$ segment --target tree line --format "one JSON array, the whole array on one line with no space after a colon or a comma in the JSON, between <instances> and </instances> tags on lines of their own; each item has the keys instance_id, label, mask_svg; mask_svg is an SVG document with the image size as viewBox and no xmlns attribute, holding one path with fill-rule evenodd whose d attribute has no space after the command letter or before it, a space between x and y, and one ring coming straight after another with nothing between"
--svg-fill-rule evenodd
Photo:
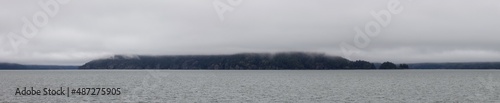
<instances>
[{"instance_id":1,"label":"tree line","mask_svg":"<svg viewBox=\"0 0 500 103\"><path fill-rule=\"evenodd\" d=\"M133 57L121 55L117 55L110 58L94 60L87 63L79 67L81 69L200 69L223 70L284 70L282 69L291 70L320 70L343 69L408 69L408 65L404 64L397 65L390 62L385 62L377 68L374 64L364 60L351 61L341 57L332 56L316 53L292 52L287 52L285 53L277 53L273 54L267 53L245 53L230 55L193 55L171 56L133 56Z\"/></svg>"}]
</instances>

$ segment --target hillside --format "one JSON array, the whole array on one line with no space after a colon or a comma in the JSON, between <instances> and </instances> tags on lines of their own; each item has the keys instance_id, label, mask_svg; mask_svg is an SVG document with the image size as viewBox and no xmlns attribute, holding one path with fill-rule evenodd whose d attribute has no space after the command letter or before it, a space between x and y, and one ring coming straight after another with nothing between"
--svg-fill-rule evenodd
<instances>
[{"instance_id":1,"label":"hillside","mask_svg":"<svg viewBox=\"0 0 500 103\"><path fill-rule=\"evenodd\" d=\"M423 63L409 64L410 68L427 69L500 69L500 62L471 62L469 63Z\"/></svg>"},{"instance_id":2,"label":"hillside","mask_svg":"<svg viewBox=\"0 0 500 103\"><path fill-rule=\"evenodd\" d=\"M3 69L26 69L27 67L23 65L11 63L0 63L0 70Z\"/></svg>"},{"instance_id":3,"label":"hillside","mask_svg":"<svg viewBox=\"0 0 500 103\"><path fill-rule=\"evenodd\" d=\"M375 69L375 66L371 63L364 61L357 61L353 62L341 57L328 56L323 54L313 53L291 52L285 53L268 54L264 53L245 53L230 55L192 55L170 56L131 56L117 55L109 58L96 60L87 63L80 67L80 69L203 69L226 70L244 70L248 69L257 70L264 70L295 69L316 69L320 70L329 69Z\"/></svg>"},{"instance_id":4,"label":"hillside","mask_svg":"<svg viewBox=\"0 0 500 103\"><path fill-rule=\"evenodd\" d=\"M0 63L0 70L46 70L63 69L76 69L79 67L77 66L66 66L50 65L26 65L11 63Z\"/></svg>"}]
</instances>

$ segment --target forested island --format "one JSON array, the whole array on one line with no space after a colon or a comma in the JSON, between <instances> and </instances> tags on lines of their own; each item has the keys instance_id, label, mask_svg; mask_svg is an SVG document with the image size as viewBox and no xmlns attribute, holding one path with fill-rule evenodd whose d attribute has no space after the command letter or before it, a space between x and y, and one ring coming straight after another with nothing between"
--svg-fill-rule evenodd
<instances>
[{"instance_id":1,"label":"forested island","mask_svg":"<svg viewBox=\"0 0 500 103\"><path fill-rule=\"evenodd\" d=\"M288 52L284 53L243 53L231 55L192 55L170 56L136 56L116 55L109 58L94 60L89 62L78 68L81 69L197 69L220 70L324 70L347 69L407 69L410 67L406 64L399 64L399 65L389 62L382 63L380 67L376 67L375 64L364 60L351 61L341 57L332 56L316 53L292 52Z\"/></svg>"}]
</instances>

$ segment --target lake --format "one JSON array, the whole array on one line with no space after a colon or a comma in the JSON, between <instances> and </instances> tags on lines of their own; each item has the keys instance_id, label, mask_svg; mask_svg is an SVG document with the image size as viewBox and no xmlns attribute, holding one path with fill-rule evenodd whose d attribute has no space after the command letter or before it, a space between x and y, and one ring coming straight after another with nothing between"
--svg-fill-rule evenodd
<instances>
[{"instance_id":1,"label":"lake","mask_svg":"<svg viewBox=\"0 0 500 103\"><path fill-rule=\"evenodd\" d=\"M500 102L500 70L26 70L18 71L6 70L0 72L0 102L38 102L42 101L59 102L96 102L100 101L121 102L179 102L183 103L198 102L287 102L325 102L329 103L334 102ZM16 95L17 89L25 89L22 87L32 88L43 91L44 88L69 90L79 88L119 88L120 94L110 95L105 94L91 95L79 95L66 93L66 95Z\"/></svg>"}]
</instances>

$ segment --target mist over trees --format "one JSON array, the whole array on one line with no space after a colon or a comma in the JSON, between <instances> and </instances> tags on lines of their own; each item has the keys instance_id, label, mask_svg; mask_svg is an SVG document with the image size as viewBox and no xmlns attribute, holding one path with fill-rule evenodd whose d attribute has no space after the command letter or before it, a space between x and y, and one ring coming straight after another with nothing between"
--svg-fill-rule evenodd
<instances>
[{"instance_id":1,"label":"mist over trees","mask_svg":"<svg viewBox=\"0 0 500 103\"><path fill-rule=\"evenodd\" d=\"M310 70L308 69L317 70L344 69L376 69L375 65L369 62L360 60L356 61L350 61L345 58L316 53L290 52L286 52L284 53L277 53L273 54L267 53L245 53L230 55L193 55L171 56L131 56L117 55L110 58L95 60L91 61L80 67L80 69L202 69L225 70L279 70L283 69L292 70Z\"/></svg>"}]
</instances>

